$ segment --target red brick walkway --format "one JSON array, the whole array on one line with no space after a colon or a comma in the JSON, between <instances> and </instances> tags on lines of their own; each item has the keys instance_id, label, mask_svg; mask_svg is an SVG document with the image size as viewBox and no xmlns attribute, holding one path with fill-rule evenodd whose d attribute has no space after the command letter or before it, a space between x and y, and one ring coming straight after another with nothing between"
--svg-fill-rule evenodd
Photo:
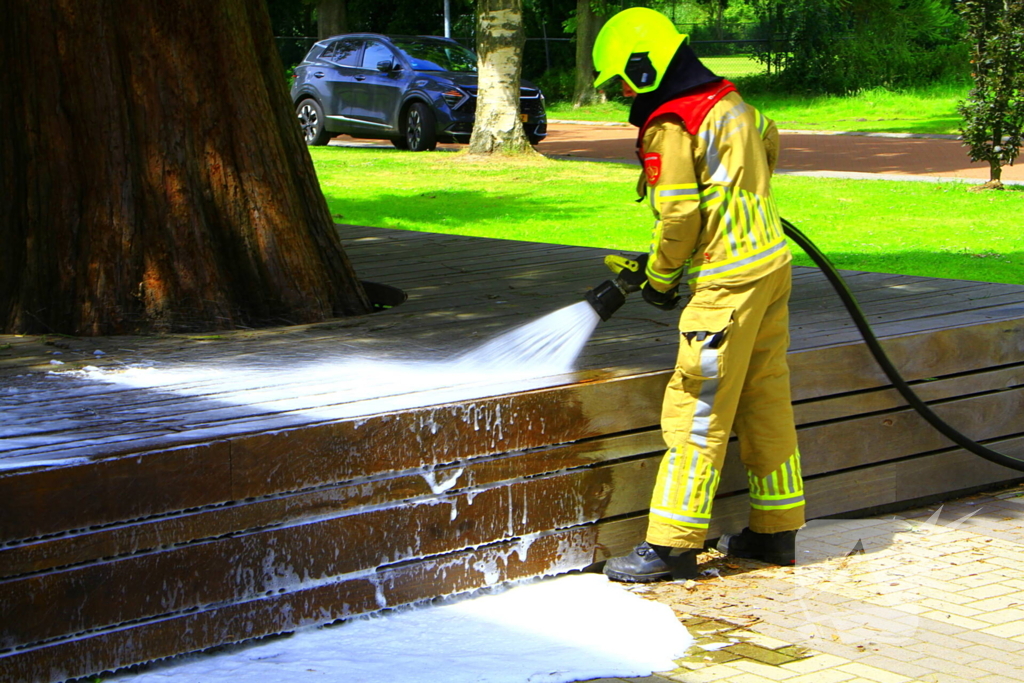
<instances>
[{"instance_id":1,"label":"red brick walkway","mask_svg":"<svg viewBox=\"0 0 1024 683\"><path fill-rule=\"evenodd\" d=\"M988 180L988 164L975 164L970 161L965 148L958 140L880 137L857 135L838 135L783 132L779 170L809 172L864 173L937 176ZM555 123L549 125L549 136L536 148L545 155L605 159L634 160L635 129L631 127ZM1024 181L1024 164L1003 168L1002 180Z\"/></svg>"}]
</instances>

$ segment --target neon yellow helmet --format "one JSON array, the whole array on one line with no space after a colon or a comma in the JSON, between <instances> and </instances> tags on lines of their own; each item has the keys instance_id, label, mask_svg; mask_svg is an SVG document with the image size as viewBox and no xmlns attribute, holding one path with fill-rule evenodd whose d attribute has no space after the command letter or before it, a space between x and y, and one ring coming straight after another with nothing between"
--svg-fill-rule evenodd
<instances>
[{"instance_id":1,"label":"neon yellow helmet","mask_svg":"<svg viewBox=\"0 0 1024 683\"><path fill-rule=\"evenodd\" d=\"M688 42L688 36L680 33L666 16L650 8L634 7L620 12L607 21L597 36L593 50L593 59L596 71L595 86L599 87L614 76L621 76L636 93L645 93L655 90L660 83L668 66L681 44Z\"/></svg>"}]
</instances>

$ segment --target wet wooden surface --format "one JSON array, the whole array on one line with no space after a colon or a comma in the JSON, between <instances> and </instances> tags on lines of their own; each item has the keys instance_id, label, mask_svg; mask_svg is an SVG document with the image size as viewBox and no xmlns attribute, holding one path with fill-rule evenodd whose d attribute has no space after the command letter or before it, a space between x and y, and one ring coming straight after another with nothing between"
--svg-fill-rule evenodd
<instances>
[{"instance_id":1,"label":"wet wooden surface","mask_svg":"<svg viewBox=\"0 0 1024 683\"><path fill-rule=\"evenodd\" d=\"M633 299L591 336L576 372L539 377L486 375L453 389L446 368L452 357L504 330L581 300L587 289L608 278L598 250L340 226L348 252L362 278L403 288L410 300L393 310L320 325L213 334L131 338L2 337L0 350L0 679L16 681L59 680L503 581L580 567L626 550L642 536L648 497L663 448L658 422L662 393L675 359L677 314L664 314ZM904 406L876 366L823 277L814 269L796 269L791 309L793 390L811 517L848 512L1016 479L1019 473L986 463L955 447ZM851 272L849 282L897 365L937 412L971 436L1021 458L1024 448L1024 287ZM747 518L746 480L733 445L721 482L710 535L739 530ZM117 382L142 368L175 379L158 387ZM416 372L432 366L443 371L425 382Z\"/></svg>"}]
</instances>

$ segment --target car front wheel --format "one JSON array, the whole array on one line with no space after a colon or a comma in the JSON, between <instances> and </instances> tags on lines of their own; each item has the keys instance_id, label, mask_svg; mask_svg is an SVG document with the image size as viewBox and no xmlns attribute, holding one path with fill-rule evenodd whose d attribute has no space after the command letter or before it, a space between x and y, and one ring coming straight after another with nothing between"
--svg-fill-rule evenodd
<instances>
[{"instance_id":1,"label":"car front wheel","mask_svg":"<svg viewBox=\"0 0 1024 683\"><path fill-rule=\"evenodd\" d=\"M296 110L305 142L308 146L319 146L326 145L332 137L325 127L325 118L321 107L314 99L305 99L299 103Z\"/></svg>"},{"instance_id":2,"label":"car front wheel","mask_svg":"<svg viewBox=\"0 0 1024 683\"><path fill-rule=\"evenodd\" d=\"M414 102L408 109L406 113L405 130L405 141L410 151L426 151L435 149L437 144L436 125L436 119L430 108L422 102Z\"/></svg>"}]
</instances>

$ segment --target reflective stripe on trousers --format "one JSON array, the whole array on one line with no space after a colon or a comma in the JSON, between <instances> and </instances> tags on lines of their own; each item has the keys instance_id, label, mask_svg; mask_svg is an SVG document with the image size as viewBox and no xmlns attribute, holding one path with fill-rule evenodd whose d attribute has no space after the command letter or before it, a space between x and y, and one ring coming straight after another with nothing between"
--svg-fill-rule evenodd
<instances>
[{"instance_id":1,"label":"reflective stripe on trousers","mask_svg":"<svg viewBox=\"0 0 1024 683\"><path fill-rule=\"evenodd\" d=\"M677 447L670 448L663 461L666 472L660 473L652 501L651 513L674 525L706 530L710 520L712 502L719 483L720 473L700 451L708 447L708 436L718 385L719 352L717 335L709 335L704 341L700 354L700 371L707 379L701 382L689 431L689 444L683 447L687 455L682 458Z\"/></svg>"},{"instance_id":2,"label":"reflective stripe on trousers","mask_svg":"<svg viewBox=\"0 0 1024 683\"><path fill-rule=\"evenodd\" d=\"M805 501L799 453L798 450L777 469L765 477L758 477L753 473L748 471L748 479L750 487L750 499L752 507L759 510L781 510L793 508L803 505Z\"/></svg>"},{"instance_id":3,"label":"reflective stripe on trousers","mask_svg":"<svg viewBox=\"0 0 1024 683\"><path fill-rule=\"evenodd\" d=\"M650 513L654 517L660 518L662 522L670 525L706 531L710 522L713 500L719 484L720 474L696 448L684 449L682 454L678 448L671 448L663 459L654 493Z\"/></svg>"}]
</instances>

